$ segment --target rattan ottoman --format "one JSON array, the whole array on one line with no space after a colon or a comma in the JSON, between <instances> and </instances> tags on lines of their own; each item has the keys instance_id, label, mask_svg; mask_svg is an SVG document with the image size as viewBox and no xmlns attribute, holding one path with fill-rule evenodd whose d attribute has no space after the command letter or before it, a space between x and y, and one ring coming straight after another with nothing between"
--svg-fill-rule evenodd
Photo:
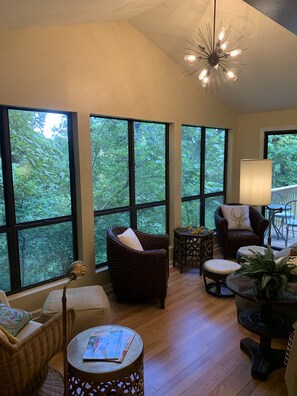
<instances>
[{"instance_id":1,"label":"rattan ottoman","mask_svg":"<svg viewBox=\"0 0 297 396\"><path fill-rule=\"evenodd\" d=\"M226 284L226 277L231 273L240 268L240 265L235 262L227 260L219 259L213 259L205 262L202 271L206 292L214 296L224 298L228 297L232 297L235 295L231 291ZM211 279L210 283L207 279Z\"/></svg>"},{"instance_id":2,"label":"rattan ottoman","mask_svg":"<svg viewBox=\"0 0 297 396\"><path fill-rule=\"evenodd\" d=\"M76 314L74 330L72 336L74 336L86 329L97 326L110 323L110 304L107 296L102 286L96 285L87 286L76 288L67 288L67 308L73 308ZM43 306L40 319L43 323L62 310L62 290L55 290L50 292Z\"/></svg>"}]
</instances>

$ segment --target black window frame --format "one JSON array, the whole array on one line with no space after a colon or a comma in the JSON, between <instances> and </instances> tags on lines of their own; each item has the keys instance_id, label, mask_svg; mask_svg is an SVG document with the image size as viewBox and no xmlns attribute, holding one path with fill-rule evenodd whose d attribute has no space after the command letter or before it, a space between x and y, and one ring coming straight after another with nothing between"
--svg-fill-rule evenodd
<instances>
[{"instance_id":1,"label":"black window frame","mask_svg":"<svg viewBox=\"0 0 297 396\"><path fill-rule=\"evenodd\" d=\"M90 118L94 117L115 120L124 121L128 123L127 131L128 135L128 167L130 192L129 199L129 205L121 207L99 210L94 210L94 218L106 215L129 212L130 216L130 227L137 230L137 212L138 210L161 206L165 206L166 214L166 222L165 227L167 235L169 232L169 123L156 121L144 120L120 117L107 116L91 113ZM136 204L135 199L136 188L135 187L135 173L134 140L134 123L138 122L140 123L159 124L163 124L165 127L165 199L161 201L157 201L146 203ZM96 263L96 268L106 265L106 261L101 263Z\"/></svg>"},{"instance_id":2,"label":"black window frame","mask_svg":"<svg viewBox=\"0 0 297 396\"><path fill-rule=\"evenodd\" d=\"M200 201L200 226L205 226L205 205L206 199L218 196L223 196L223 202L226 202L227 171L228 151L228 129L215 127L203 126L187 124L182 124L182 129L185 127L201 128L201 136L200 159L200 193L195 195L189 196L181 196L181 203L188 202L198 200ZM225 131L224 156L224 169L223 190L219 192L211 193L205 193L205 159L206 137L206 129L217 129Z\"/></svg>"},{"instance_id":3,"label":"black window frame","mask_svg":"<svg viewBox=\"0 0 297 396\"><path fill-rule=\"evenodd\" d=\"M5 293L8 295L13 294L61 279L65 276L64 274L60 276L26 286L21 286L20 263L18 237L18 231L28 229L62 223L67 221L72 223L73 247L73 257L75 261L78 256L78 247L77 216L76 193L75 170L74 159L74 134L77 133L77 114L72 112L58 110L22 107L5 105L0 105L0 144L2 163L2 170L6 219L6 224L0 227L0 234L7 234L9 265L10 271L11 289ZM11 151L9 123L9 110L29 111L41 113L47 113L62 114L67 116L68 130L69 169L70 183L71 214L66 216L61 216L53 218L47 218L20 223L16 223L14 199Z\"/></svg>"}]
</instances>

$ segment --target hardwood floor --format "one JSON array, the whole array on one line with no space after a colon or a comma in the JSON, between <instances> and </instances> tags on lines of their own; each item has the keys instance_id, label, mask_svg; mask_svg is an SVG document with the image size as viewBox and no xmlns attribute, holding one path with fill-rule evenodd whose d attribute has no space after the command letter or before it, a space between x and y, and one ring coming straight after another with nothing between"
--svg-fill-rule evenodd
<instances>
[{"instance_id":1,"label":"hardwood floor","mask_svg":"<svg viewBox=\"0 0 297 396\"><path fill-rule=\"evenodd\" d=\"M118 304L115 297L111 292L108 296L111 304L112 318L112 323L130 327L140 334L144 343L144 379L146 396L212 396L216 395L229 396L287 395L284 379L285 369L279 369L270 374L266 382L256 380L251 377L251 362L248 356L239 349L240 338L247 337L258 338L243 328L237 321L234 299L220 299L209 295L205 292L203 280L196 269L187 269L181 275L178 267L170 269L169 287L164 310L160 309L157 301L151 301L144 303L124 303ZM286 349L287 340L280 340L272 346ZM53 364L59 367L59 361L54 359Z\"/></svg>"}]
</instances>

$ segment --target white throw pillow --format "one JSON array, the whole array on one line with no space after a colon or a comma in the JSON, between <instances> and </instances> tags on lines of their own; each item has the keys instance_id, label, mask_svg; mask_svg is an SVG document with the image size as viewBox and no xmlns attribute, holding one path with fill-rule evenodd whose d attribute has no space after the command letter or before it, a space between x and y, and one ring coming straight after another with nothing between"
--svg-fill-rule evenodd
<instances>
[{"instance_id":1,"label":"white throw pillow","mask_svg":"<svg viewBox=\"0 0 297 396\"><path fill-rule=\"evenodd\" d=\"M274 255L275 260L276 259L285 257L290 256L297 256L297 248L295 247L289 247L287 248L286 248L276 252Z\"/></svg>"},{"instance_id":2,"label":"white throw pillow","mask_svg":"<svg viewBox=\"0 0 297 396\"><path fill-rule=\"evenodd\" d=\"M139 240L134 232L131 228L128 228L123 234L119 234L118 237L121 242L127 246L131 248L136 250L143 251L143 248Z\"/></svg>"},{"instance_id":3,"label":"white throw pillow","mask_svg":"<svg viewBox=\"0 0 297 396\"><path fill-rule=\"evenodd\" d=\"M228 224L228 229L231 230L251 230L252 232L252 229L249 217L249 206L247 205L221 205L222 210L224 218L227 220Z\"/></svg>"}]
</instances>

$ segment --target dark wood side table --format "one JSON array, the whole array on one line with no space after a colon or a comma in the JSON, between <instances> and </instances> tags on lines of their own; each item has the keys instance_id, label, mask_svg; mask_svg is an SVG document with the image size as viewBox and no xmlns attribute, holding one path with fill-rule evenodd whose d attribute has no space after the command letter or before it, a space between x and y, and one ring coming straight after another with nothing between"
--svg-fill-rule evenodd
<instances>
[{"instance_id":1,"label":"dark wood side table","mask_svg":"<svg viewBox=\"0 0 297 396\"><path fill-rule=\"evenodd\" d=\"M184 267L200 268L200 275L202 275L202 267L205 261L209 260L213 258L213 231L209 229L202 227L182 227L174 229L174 252L173 265L174 267L177 261L180 266L180 271L182 274Z\"/></svg>"},{"instance_id":2,"label":"dark wood side table","mask_svg":"<svg viewBox=\"0 0 297 396\"><path fill-rule=\"evenodd\" d=\"M69 390L69 395L88 395L93 394L100 395L131 395L144 396L143 364L143 342L139 334L135 332L134 338L122 363L99 361L85 361L83 358L91 333L100 330L122 330L126 327L115 325L105 325L88 329L80 333L72 339L68 346L68 368Z\"/></svg>"},{"instance_id":3,"label":"dark wood side table","mask_svg":"<svg viewBox=\"0 0 297 396\"><path fill-rule=\"evenodd\" d=\"M286 350L280 350L271 348L271 340L274 338L288 338L290 334L293 330L292 326L293 320L280 312L273 309L274 305L297 303L297 287L290 291L280 291L277 297L272 299L258 299L256 300L260 305L260 309L245 309L240 312L238 319L241 325L253 333L260 336L260 342L258 343L250 338L245 338L240 341L240 348L251 358L252 362L251 374L253 378L265 381L270 373L277 368L285 367L284 361ZM248 300L255 301L255 296L253 290L250 278L244 278L233 273L227 277L226 282L229 288L236 294Z\"/></svg>"}]
</instances>

